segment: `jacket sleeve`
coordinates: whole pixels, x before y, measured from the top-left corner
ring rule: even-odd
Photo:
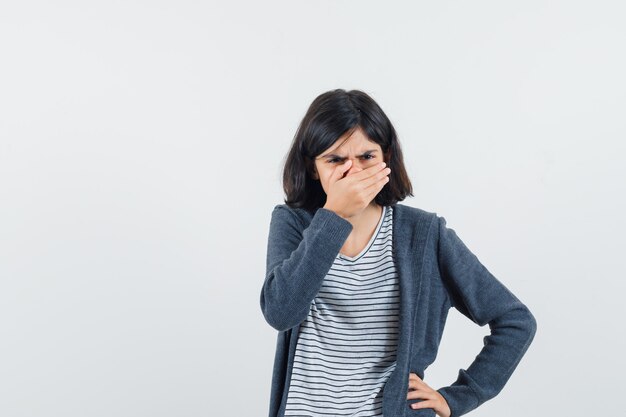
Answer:
[[[351,223],[331,210],[318,208],[308,226],[303,231],[300,222],[289,208],[283,205],[277,205],[272,212],[267,247],[266,273],[260,296],[260,304],[265,320],[275,329],[281,331],[294,327],[306,319],[312,302],[319,290],[325,277],[353,227]]]
[[[498,394],[507,382],[531,343],[536,332],[536,320],[528,308],[508,289],[483,266],[479,260],[464,244],[453,229],[447,227],[445,218],[439,216],[438,262],[442,279],[450,297],[451,305],[479,326],[490,325],[490,335],[484,337],[482,349],[467,369],[460,369],[456,381],[437,390],[446,400],[451,410],[451,417],[458,417],[467,413]]]

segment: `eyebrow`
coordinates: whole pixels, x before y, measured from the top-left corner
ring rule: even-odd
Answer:
[[[331,153],[328,154],[324,155],[319,157],[318,159],[335,157],[334,158],[344,159],[346,157],[343,157],[337,154]],[[363,156],[364,156],[369,153],[372,153],[378,151],[375,149],[371,149],[373,150],[368,150],[364,151],[361,155],[357,155],[358,157]]]

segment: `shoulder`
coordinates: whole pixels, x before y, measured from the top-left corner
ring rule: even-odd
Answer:
[[[429,211],[422,208],[410,206],[402,203],[396,203],[390,206],[393,212],[394,221],[405,227],[409,227],[418,224],[437,225],[438,227],[445,226],[445,218],[434,211]],[[273,206],[272,219],[280,219],[289,222],[293,225],[301,229],[306,228],[311,221],[315,213],[302,208],[295,208],[283,203]]]
[[[396,203],[391,206],[393,208],[394,216],[400,223],[424,223],[431,224],[439,221],[440,217],[437,212],[427,210],[417,207],[415,207],[400,203]]]
[[[403,212],[409,215],[416,216],[422,216],[429,217],[436,216],[436,212],[427,211],[427,210],[417,207],[410,206],[402,203],[396,203],[391,206],[394,210]]]
[[[314,214],[302,208],[295,208],[283,203],[281,204],[276,204],[273,208],[271,215],[272,221],[282,220],[282,221],[290,223],[294,228],[302,229],[306,227],[310,222]]]

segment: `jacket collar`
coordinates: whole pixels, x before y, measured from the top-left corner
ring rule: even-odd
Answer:
[[[402,204],[398,203],[392,205],[393,211],[393,217],[392,250],[399,280],[400,292],[399,335],[397,350],[396,367],[389,378],[383,399],[383,415],[404,415],[406,406],[406,393],[408,392],[409,366],[413,345],[412,341],[416,343],[414,331],[416,304],[419,299],[422,287],[422,269],[425,250],[429,230],[433,216],[426,216],[427,212]],[[402,396],[393,399],[392,395]]]

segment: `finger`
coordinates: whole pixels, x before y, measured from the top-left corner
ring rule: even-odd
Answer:
[[[413,379],[409,381],[409,389],[418,390],[422,390],[426,392],[429,392],[433,391],[430,386],[429,387],[426,383],[421,380],[415,379]]]
[[[349,170],[352,165],[352,160],[348,159],[344,162],[344,163],[337,166],[334,170],[330,177],[331,183],[340,179],[343,177],[345,172]]]
[[[410,387],[420,380],[419,376],[415,373],[409,373],[409,385]]]
[[[433,408],[437,406],[436,402],[432,400],[425,400],[414,403],[410,405],[412,409],[431,408]]]
[[[371,192],[369,194],[366,198],[370,201],[374,199],[380,193],[384,186],[389,180],[382,179],[380,185],[378,186],[373,186],[373,188],[371,188]]]
[[[412,399],[418,399],[416,398],[425,399],[430,399],[435,400],[439,399],[439,398],[436,393],[428,388],[422,387],[416,387],[416,388],[407,392],[407,398]]]
[[[377,179],[374,183],[370,185],[365,187],[363,191],[367,193],[368,198],[370,197],[372,198],[376,196],[382,189],[386,183],[387,183],[391,180],[390,179],[388,175],[382,174],[381,178]]]
[[[389,177],[390,172],[390,168],[385,168],[380,171],[369,177],[361,181],[362,185],[366,188],[373,186],[379,185],[379,181]]]
[[[430,386],[417,376],[413,376],[409,381],[409,388],[416,389],[420,389],[425,391],[426,392],[432,393],[434,391]]]
[[[370,177],[374,175],[385,168],[386,167],[386,163],[385,162],[381,162],[368,167],[362,170],[362,171],[355,174],[351,175],[355,180],[360,181]]]

